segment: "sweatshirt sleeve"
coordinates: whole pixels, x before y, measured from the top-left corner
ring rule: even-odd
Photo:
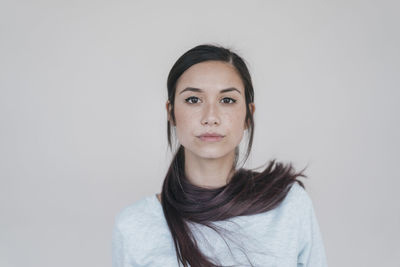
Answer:
[[[115,223],[114,226],[112,233],[112,267],[131,267],[128,260],[126,248],[124,241],[123,235],[122,235],[117,223]]]
[[[302,241],[300,245],[300,250],[298,256],[298,267],[328,267],[327,263],[326,254],[320,230],[316,215],[314,209],[313,204],[310,197],[306,193],[306,202],[304,216],[302,216]]]

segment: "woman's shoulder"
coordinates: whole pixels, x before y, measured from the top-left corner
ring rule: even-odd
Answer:
[[[285,201],[289,202],[293,202],[297,204],[298,205],[310,205],[312,201],[309,195],[306,190],[299,182],[295,181],[291,186],[291,188],[290,188],[286,198]]]
[[[173,255],[173,241],[171,238],[167,224],[163,216],[162,206],[158,201],[155,194],[142,198],[131,204],[123,208],[117,213],[112,234],[113,252],[115,261],[121,261],[121,267],[123,261],[129,258],[131,262],[132,266],[164,266],[161,264],[153,265],[149,262],[166,259],[160,255]],[[156,256],[153,252],[157,251]]]
[[[132,226],[142,227],[150,224],[148,222],[155,222],[159,216],[157,216],[160,212],[160,208],[156,205],[155,201],[158,201],[155,195],[156,194],[152,194],[141,198],[134,202],[124,207],[119,211],[115,217],[115,226],[121,230],[126,229],[141,229]]]
[[[296,181],[291,186],[285,198],[280,205],[280,209],[283,210],[290,211],[290,213],[296,213],[300,215],[311,208],[313,204],[310,196],[306,190],[300,183]]]

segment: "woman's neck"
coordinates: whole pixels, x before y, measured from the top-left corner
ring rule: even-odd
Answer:
[[[202,187],[211,188],[216,188],[221,187],[227,184],[230,180],[234,173],[233,163],[235,155],[235,150],[225,156],[220,158],[205,158],[199,157],[189,151],[185,150],[185,172],[186,176],[191,183],[198,186]]]

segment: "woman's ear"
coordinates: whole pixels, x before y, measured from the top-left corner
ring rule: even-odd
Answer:
[[[173,125],[174,125],[174,124],[171,118],[171,108],[172,108],[171,104],[169,100],[167,100],[166,104],[167,118],[169,122]]]
[[[250,103],[249,104],[249,109],[252,115],[253,116],[254,116],[255,106],[254,102]],[[245,124],[245,128],[244,128],[245,130],[248,129],[249,125],[249,121],[246,121]]]
[[[253,101],[252,103],[249,103],[249,108],[253,116],[254,116],[255,109],[255,105]]]

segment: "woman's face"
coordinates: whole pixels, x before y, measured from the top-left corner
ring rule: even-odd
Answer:
[[[193,65],[183,73],[177,81],[174,112],[176,121],[176,131],[178,139],[185,149],[185,153],[192,153],[199,157],[206,158],[218,158],[226,156],[230,153],[234,153],[235,147],[239,145],[246,127],[245,123],[246,109],[244,86],[239,75],[231,64],[219,61],[207,61]],[[222,135],[220,138],[205,138],[200,136],[208,133]],[[171,111],[171,106],[167,100],[167,110]],[[254,104],[250,103],[250,110],[254,110]],[[170,122],[173,123],[170,116],[169,117]]]

